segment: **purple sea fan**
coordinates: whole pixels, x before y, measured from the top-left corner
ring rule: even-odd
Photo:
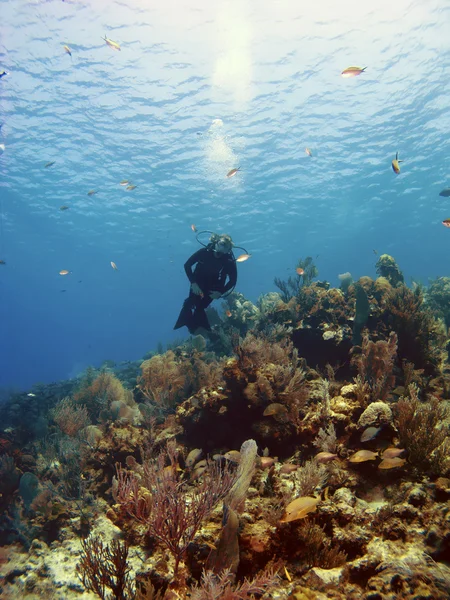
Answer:
[[[211,571],[203,572],[201,584],[193,588],[190,596],[191,600],[249,600],[255,597],[255,594],[259,596],[271,590],[278,583],[278,576],[273,570],[267,570],[260,573],[252,580],[246,579],[239,584],[233,584],[233,576],[229,569],[223,571],[220,575],[216,575]]]
[[[200,528],[202,521],[209,516],[219,501],[225,498],[235,482],[235,476],[226,468],[221,468],[219,464],[210,462],[202,475],[201,480],[192,487],[188,487],[186,483],[180,479],[177,467],[177,455],[173,447],[169,444],[166,450],[154,461],[146,461],[143,466],[144,474],[141,482],[135,473],[126,471],[119,466],[118,471],[116,501],[123,506],[128,513],[137,520],[147,526],[148,533],[166,546],[175,559],[174,578],[176,578],[180,562],[183,558],[188,546],[193,540]],[[168,458],[169,465],[165,466]]]

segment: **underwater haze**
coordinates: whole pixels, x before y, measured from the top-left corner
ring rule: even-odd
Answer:
[[[338,274],[348,271],[355,277],[374,275],[377,256],[385,252],[395,257],[408,283],[449,274],[450,232],[441,222],[450,216],[450,198],[438,196],[450,183],[450,3],[446,0],[378,0],[370,2],[323,0],[319,2],[220,0],[64,0],[32,1],[0,0],[0,82],[0,179],[0,307],[0,386],[25,389],[34,383],[74,377],[89,365],[99,366],[104,360],[132,360],[187,333],[172,330],[189,285],[182,264],[200,247],[191,228],[227,233],[252,256],[238,266],[237,290],[254,302],[260,294],[275,291],[274,278],[291,276],[300,257],[313,256],[321,279],[338,286]],[[340,73],[349,66],[367,67],[360,75],[344,79]],[[391,164],[398,151],[401,173],[395,174]],[[240,167],[235,176],[226,177],[231,169]]]

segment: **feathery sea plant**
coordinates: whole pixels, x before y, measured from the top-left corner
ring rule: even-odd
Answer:
[[[443,476],[448,466],[448,455],[450,448],[450,437],[448,433],[448,420],[450,416],[448,408],[444,402],[434,397],[427,401],[419,401],[419,389],[415,384],[411,384],[408,389],[409,397],[401,397],[395,406],[396,422],[399,434],[400,446],[408,451],[408,461],[418,470]]]
[[[175,560],[174,579],[176,579],[180,563],[184,558],[187,549],[199,530],[203,521],[208,518],[217,504],[226,497],[235,482],[235,475],[226,467],[222,467],[216,462],[209,462],[199,482],[190,488],[181,478],[177,469],[178,459],[174,446],[169,443],[164,451],[154,460],[143,462],[143,478],[138,478],[134,472],[125,470],[117,464],[117,489],[115,493],[115,499],[126,511],[131,516],[146,526],[148,534],[164,545],[170,552]]]
[[[298,275],[295,277],[290,276],[286,282],[277,277],[274,280],[275,285],[280,289],[283,302],[288,303],[291,298],[295,297],[300,298],[302,288],[311,285],[313,279],[317,277],[318,273],[318,269],[314,264],[312,257],[309,256],[304,259],[299,259],[296,269],[303,269],[303,275]]]
[[[351,364],[357,367],[359,376],[362,382],[367,383],[370,389],[370,395],[373,400],[385,400],[395,383],[395,379],[393,372],[397,355],[397,335],[391,331],[388,341],[382,340],[375,342],[371,341],[367,334],[363,336],[362,343],[359,354],[354,354],[351,360]]]
[[[130,569],[127,561],[129,549],[128,543],[115,540],[105,545],[99,536],[82,540],[81,562],[77,565],[77,572],[86,589],[94,593],[103,600],[131,600],[135,598],[135,591],[129,575]]]

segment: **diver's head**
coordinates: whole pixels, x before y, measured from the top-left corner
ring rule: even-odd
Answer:
[[[224,234],[220,235],[214,234],[211,238],[212,247],[216,256],[224,255],[229,253],[232,251],[233,245],[232,239],[230,235]]]

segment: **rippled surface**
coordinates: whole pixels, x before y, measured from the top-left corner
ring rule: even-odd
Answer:
[[[89,334],[91,350],[79,342],[67,350],[67,365],[99,358],[118,339],[125,354],[148,348],[157,338],[167,339],[187,287],[181,264],[197,246],[189,225],[228,232],[252,253],[252,260],[241,265],[238,289],[255,300],[258,294],[274,289],[273,276],[285,276],[300,256],[316,255],[321,277],[336,283],[338,273],[374,274],[374,250],[394,254],[407,275],[423,278],[448,274],[449,233],[440,222],[450,216],[450,199],[438,197],[439,190],[450,185],[449,159],[450,4],[444,0],[363,3],[324,1],[317,3],[228,1],[41,1],[1,0],[0,67],[11,73],[0,80],[2,140],[7,148],[0,158],[3,229],[0,251],[9,268],[1,270],[3,299],[12,323],[9,335],[18,339],[9,355],[19,356],[29,348],[29,331],[39,324],[32,341],[51,330],[60,332],[59,345]],[[368,66],[361,76],[343,80],[340,71],[351,65]],[[395,176],[390,164],[397,150],[403,160],[401,175]],[[55,274],[64,267],[74,274],[64,286]],[[103,35],[121,44],[120,53],[105,45]],[[137,188],[129,192],[118,183],[128,178]],[[239,165],[242,171],[228,180],[225,173]],[[110,272],[109,260],[117,262],[120,272]],[[64,43],[72,49],[72,58],[63,51]]]

